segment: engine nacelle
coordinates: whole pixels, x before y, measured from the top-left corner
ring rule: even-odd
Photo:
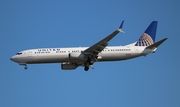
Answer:
[[[78,66],[75,64],[61,64],[61,69],[64,70],[73,70],[77,68]]]
[[[76,53],[78,52],[74,53],[69,53],[69,59],[72,59],[70,60],[75,59],[84,59],[84,54],[80,53]]]

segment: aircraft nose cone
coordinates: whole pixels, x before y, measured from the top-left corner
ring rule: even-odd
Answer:
[[[15,62],[15,58],[16,60],[15,56],[14,56],[10,58],[10,60]]]

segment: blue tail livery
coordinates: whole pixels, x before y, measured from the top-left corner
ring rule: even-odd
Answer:
[[[139,39],[135,45],[136,46],[147,46],[151,45],[155,43],[156,32],[158,23],[158,21],[153,21],[145,31]]]

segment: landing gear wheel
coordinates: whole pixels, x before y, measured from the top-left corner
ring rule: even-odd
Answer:
[[[86,65],[84,68],[85,71],[88,71],[89,69],[88,65],[87,67]]]
[[[89,64],[92,65],[93,65],[93,61],[90,61]]]
[[[24,68],[26,71],[28,67],[26,66]]]

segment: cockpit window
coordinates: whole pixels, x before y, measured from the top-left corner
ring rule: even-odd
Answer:
[[[21,55],[23,53],[18,53],[15,55]]]

